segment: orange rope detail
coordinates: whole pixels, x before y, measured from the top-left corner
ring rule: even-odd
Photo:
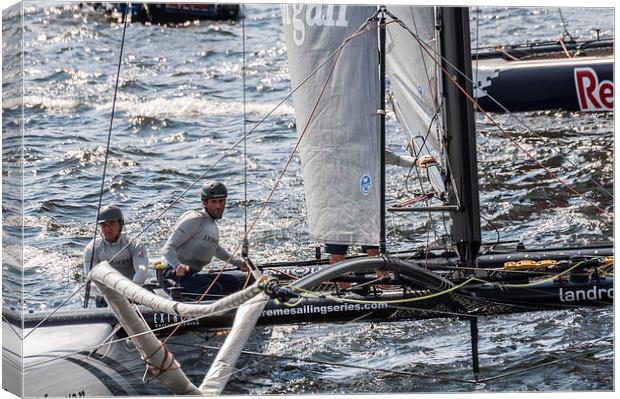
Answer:
[[[564,43],[564,37],[560,38],[559,42],[562,47],[563,50],[565,54],[568,58],[573,58],[570,54]]]
[[[420,156],[416,161],[416,166],[420,167],[421,168],[426,168],[433,165],[437,164],[437,163],[433,156],[428,154],[426,155]]]
[[[434,197],[434,192],[431,192],[423,194],[404,200],[397,205],[400,207],[405,207],[424,200],[429,200]]]
[[[520,59],[516,57],[507,52],[505,48],[503,46],[499,46],[495,48],[495,49],[503,54],[508,58],[513,61],[517,61]]]
[[[148,370],[153,373],[153,377],[149,380],[146,381],[147,383],[167,371],[179,369],[181,365],[175,361],[174,357],[165,345],[160,346],[155,352],[143,359],[146,364]],[[162,348],[164,349],[164,357],[160,365],[156,365],[148,361]],[[165,364],[170,358],[172,367],[166,367]]]
[[[292,275],[294,274],[287,273],[283,271],[277,269],[271,268],[266,268],[263,270],[269,270],[283,275],[293,280],[298,280],[299,278],[299,277]]]

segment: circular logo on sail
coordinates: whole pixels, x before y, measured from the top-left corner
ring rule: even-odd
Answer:
[[[368,195],[372,187],[372,180],[370,176],[368,175],[363,175],[360,181],[360,189],[362,194],[366,196],[367,195]]]

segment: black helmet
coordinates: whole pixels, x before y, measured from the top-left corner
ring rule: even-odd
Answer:
[[[201,200],[206,200],[212,198],[227,198],[227,190],[224,184],[221,183],[214,180],[207,180],[203,185],[201,191]]]
[[[112,205],[107,205],[100,209],[99,216],[99,223],[103,223],[103,222],[116,220],[120,221],[122,226],[124,223],[124,219],[123,214],[121,210],[118,206]]]

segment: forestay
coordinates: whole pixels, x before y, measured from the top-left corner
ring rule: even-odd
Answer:
[[[380,194],[380,155],[377,111],[379,107],[378,64],[376,30],[372,29],[353,38],[344,47],[340,55],[332,58],[314,74],[311,73],[321,64],[375,13],[376,8],[341,5],[307,5],[285,4],[283,8],[283,22],[292,86],[296,87],[309,76],[308,80],[293,95],[298,134],[303,134],[300,150],[310,233],[313,240],[338,244],[377,245],[379,240]]]

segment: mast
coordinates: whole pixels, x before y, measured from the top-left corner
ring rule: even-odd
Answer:
[[[386,254],[386,232],[385,223],[386,215],[385,194],[386,190],[385,177],[385,149],[386,145],[385,128],[385,116],[386,112],[385,105],[385,90],[386,92],[385,65],[386,37],[385,19],[385,6],[380,6],[381,11],[379,21],[379,52],[380,58],[379,62],[380,84],[380,108],[379,112],[380,118],[380,143],[379,147],[380,155],[380,177],[381,181],[380,190],[380,234],[379,245],[381,255]]]
[[[469,19],[468,9],[459,7],[438,7],[438,17],[441,49],[443,57],[442,65],[449,73],[441,76],[445,99],[445,144],[452,183],[453,188],[448,195],[448,202],[457,205],[457,210],[449,213],[452,220],[451,233],[454,244],[461,261],[468,265],[475,265],[481,242],[475,126],[475,115],[473,105],[454,84],[453,79],[473,97],[473,89],[471,83],[457,71],[461,71],[468,77],[472,77]]]

